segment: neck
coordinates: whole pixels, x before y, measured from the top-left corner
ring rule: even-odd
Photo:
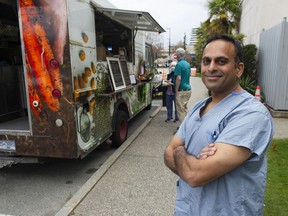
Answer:
[[[228,95],[233,92],[239,92],[243,91],[243,89],[237,82],[237,84],[230,89],[230,90],[223,92],[211,92],[212,101],[213,103],[217,103],[227,96]]]

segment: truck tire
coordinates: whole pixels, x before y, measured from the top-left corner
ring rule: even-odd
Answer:
[[[151,110],[152,106],[152,102],[144,109],[147,110]]]
[[[112,145],[113,147],[117,147],[121,146],[122,142],[123,144],[126,139],[127,139],[128,129],[128,119],[127,114],[125,111],[121,110],[120,109],[117,113],[115,125],[115,130],[112,135]]]

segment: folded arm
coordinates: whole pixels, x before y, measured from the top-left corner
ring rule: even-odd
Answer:
[[[214,180],[222,176],[238,167],[246,161],[250,157],[252,153],[248,148],[236,146],[230,144],[220,143],[214,143],[217,151],[212,157],[208,157],[204,160],[200,160],[194,156],[188,154],[183,146],[178,146],[173,150],[174,168],[179,176],[185,181],[193,187],[201,186],[205,185]]]
[[[183,146],[184,148],[184,142],[179,138],[177,134],[175,135],[174,135],[170,143],[166,149],[164,153],[164,162],[167,167],[173,172],[177,175],[179,175],[177,169],[174,158],[174,155],[173,155],[176,148],[179,147]]]
[[[179,175],[175,162],[174,152],[176,148],[181,147],[184,149],[184,142],[180,139],[178,135],[176,134],[172,139],[170,143],[166,149],[164,155],[164,161],[166,166],[173,172],[177,175]],[[215,154],[216,150],[217,150],[214,143],[211,143],[202,149],[202,150],[197,157],[198,160],[203,160]]]

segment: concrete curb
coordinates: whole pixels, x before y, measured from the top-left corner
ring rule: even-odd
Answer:
[[[108,158],[105,162],[88,180],[73,196],[70,200],[68,200],[65,204],[55,215],[56,216],[67,216],[71,214],[72,212],[80,203],[93,188],[97,183],[105,174],[109,169],[121,155],[133,142],[138,136],[141,132],[151,121],[161,109],[163,107],[159,106],[150,116],[150,118],[145,121],[114,153]]]

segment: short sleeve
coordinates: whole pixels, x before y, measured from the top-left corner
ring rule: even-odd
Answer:
[[[216,141],[214,142],[221,142],[238,146],[249,148],[252,152],[260,157],[264,154],[268,147],[272,139],[274,131],[274,126],[271,116],[264,113],[255,111],[248,113],[243,112],[226,118],[222,123],[223,129],[220,133]]]

